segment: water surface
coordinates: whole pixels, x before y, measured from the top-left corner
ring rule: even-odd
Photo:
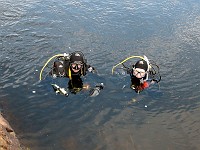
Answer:
[[[157,0],[127,0],[123,1],[119,0],[94,1],[86,0],[15,0],[0,0],[0,70],[1,74],[0,83],[0,109],[5,114],[11,125],[16,131],[20,141],[24,146],[34,150],[51,149],[67,149],[80,150],[85,149],[92,150],[96,149],[109,150],[128,150],[132,149],[137,150],[151,149],[156,150],[170,150],[199,150],[200,128],[199,110],[200,104],[199,80],[200,68],[199,55],[200,39],[200,2],[196,0],[167,0],[163,1]],[[94,85],[99,82],[104,82],[105,88],[98,97],[92,98],[88,97],[88,91],[83,91],[75,95],[71,95],[67,98],[54,93],[50,85],[54,80],[48,78],[40,83],[39,78],[39,71],[47,60],[55,54],[74,51],[76,50],[82,51],[90,64],[98,70],[98,76],[88,74],[83,80],[89,84]],[[145,55],[150,59],[155,61],[160,67],[162,77],[161,86],[155,85],[138,95],[129,89],[130,80],[129,76],[121,74],[117,75],[111,75],[111,68],[125,58],[132,55]],[[68,79],[57,79],[64,87]]]

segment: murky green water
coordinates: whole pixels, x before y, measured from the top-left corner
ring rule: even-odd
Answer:
[[[169,0],[162,1],[156,0],[134,1],[130,0],[120,1],[108,0],[104,1],[76,0],[52,0],[48,1],[34,0],[0,0],[0,71],[1,75],[0,82],[0,100],[1,110],[17,133],[19,140],[24,146],[34,150],[52,149],[57,150],[81,150],[85,149],[90,150],[147,150],[198,150],[200,146],[199,142],[200,136],[200,121],[199,117],[200,111],[200,96],[199,85],[200,63],[199,59],[200,55],[200,2],[196,0],[189,1]],[[52,78],[39,82],[39,71],[47,60],[55,54],[74,51],[76,50],[82,51],[90,64],[98,70],[99,77],[89,74],[83,80],[92,85],[104,81],[105,87],[98,97],[92,98],[88,97],[88,92],[82,92],[76,95],[71,95],[67,98],[54,93],[50,85]],[[111,70],[114,65],[131,55],[145,55],[159,64],[162,77],[160,88],[155,85],[138,95],[129,88],[129,76],[123,75],[112,75]],[[67,80],[56,81],[64,85]]]

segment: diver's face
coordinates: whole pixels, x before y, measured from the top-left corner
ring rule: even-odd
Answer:
[[[82,67],[82,64],[71,63],[71,65],[72,71],[76,73],[80,71]]]
[[[144,69],[136,68],[134,69],[133,70],[133,75],[137,77],[138,78],[143,78],[144,77],[146,73]]]

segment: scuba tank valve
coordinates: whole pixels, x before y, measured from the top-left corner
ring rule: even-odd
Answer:
[[[69,60],[70,58],[70,54],[66,53],[64,53],[63,55],[65,59],[65,60]]]

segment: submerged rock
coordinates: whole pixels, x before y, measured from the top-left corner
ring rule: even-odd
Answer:
[[[15,133],[9,124],[3,117],[0,113],[0,150],[21,150],[20,144],[15,134]]]

